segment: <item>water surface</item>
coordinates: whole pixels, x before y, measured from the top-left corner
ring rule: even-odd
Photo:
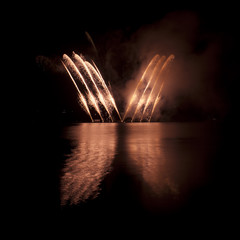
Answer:
[[[60,203],[62,213],[82,216],[92,214],[114,214],[114,216],[126,214],[130,216],[170,216],[189,210],[189,206],[198,193],[201,199],[201,190],[208,186],[212,174],[211,169],[215,158],[217,143],[216,125],[209,123],[129,123],[125,124],[115,123],[81,123],[64,128],[62,138],[68,147],[63,150],[64,160],[60,172]]]

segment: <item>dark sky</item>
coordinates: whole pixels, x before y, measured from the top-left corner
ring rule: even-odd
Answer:
[[[118,79],[122,78],[124,83],[134,75],[135,68],[141,65],[136,49],[135,41],[142,46],[141,40],[135,39],[141,34],[140,39],[144,39],[144,29],[153,29],[158,38],[164,31],[157,29],[162,20],[169,19],[169,14],[180,14],[182,19],[185,13],[192,13],[197,16],[199,23],[197,28],[198,34],[197,40],[191,47],[191,54],[188,55],[188,48],[182,48],[182,42],[175,41],[173,50],[185,61],[191,62],[189,56],[200,56],[215,39],[222,44],[218,56],[221,60],[218,68],[220,77],[218,76],[219,85],[214,84],[227,106],[228,112],[234,108],[235,96],[235,85],[239,75],[237,70],[239,66],[238,54],[239,50],[237,37],[238,19],[236,7],[229,2],[225,3],[210,4],[209,1],[203,2],[185,3],[181,1],[177,3],[155,2],[139,2],[131,5],[121,2],[99,3],[61,3],[52,5],[41,3],[31,6],[19,12],[19,22],[16,22],[16,29],[13,33],[14,37],[18,39],[18,51],[23,54],[26,59],[25,78],[28,104],[24,107],[28,113],[32,114],[33,118],[56,119],[59,113],[66,109],[77,113],[80,106],[75,102],[76,96],[73,85],[58,71],[59,60],[64,53],[71,54],[72,50],[83,54],[94,59],[93,49],[84,32],[88,31],[95,43],[100,57],[99,66],[103,74],[114,88],[118,89]],[[188,19],[178,24],[175,18],[176,31],[186,31],[181,37],[181,41],[186,37],[194,38],[194,33],[187,34],[190,28],[183,26],[188,23]],[[111,65],[111,69],[106,68],[111,53],[119,61]],[[183,106],[185,112],[191,111],[196,105]],[[180,102],[187,102],[188,98],[177,96]],[[128,42],[135,52],[128,50]],[[182,57],[181,52],[184,52],[184,57]],[[117,100],[122,104],[122,99]],[[168,33],[170,29],[166,28]]]

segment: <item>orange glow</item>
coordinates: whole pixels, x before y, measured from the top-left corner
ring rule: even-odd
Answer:
[[[160,57],[157,53],[152,59],[145,70],[136,87],[131,99],[130,98],[130,102],[124,115],[123,120],[124,121],[133,103],[136,98],[136,95],[138,90],[141,85],[142,82],[149,70],[152,66],[152,65],[156,64],[156,62]]]
[[[104,178],[110,171],[112,160],[115,154],[117,141],[116,134],[116,125],[112,124],[106,125],[109,123],[103,124],[91,124],[85,123],[80,125],[72,127],[71,132],[67,133],[77,142],[77,146],[72,151],[65,164],[61,178],[60,187],[61,185],[61,205],[74,205],[87,200],[96,198],[101,190],[100,185]],[[98,135],[96,138],[96,131]]]
[[[155,110],[157,104],[160,100],[160,95],[162,91],[164,85],[164,81],[163,81],[160,87],[157,95],[155,99],[151,114],[149,120],[150,121]],[[170,55],[164,64],[162,68],[164,71],[172,60],[173,62],[173,60],[175,57],[174,55]]]
[[[144,114],[146,110],[149,105],[149,104],[153,98],[152,95],[157,83],[159,80],[160,75],[161,75],[163,67],[162,69],[163,60],[164,62],[166,58],[165,56],[162,56],[158,63],[158,69],[157,67],[158,71],[160,68],[160,72],[159,70],[157,77],[156,76],[155,81],[150,93],[148,97],[145,105],[144,108],[140,121],[142,121]]]
[[[164,82],[163,82],[159,90],[159,92],[156,98],[155,99],[151,113],[149,120],[150,123],[153,114],[155,110],[157,104],[160,100],[160,96],[162,89],[164,85]]]
[[[127,143],[126,144],[128,153],[132,162],[131,162],[133,169],[138,169],[138,173],[140,173],[148,189],[144,191],[149,191],[158,196],[164,195],[168,190],[173,195],[178,195],[178,189],[176,185],[171,178],[169,174],[167,166],[170,163],[166,162],[164,152],[158,147],[153,146],[161,146],[161,136],[159,136],[159,125],[151,125],[151,127],[146,123],[141,123],[136,125],[132,125],[129,129],[128,135],[126,139]],[[144,134],[144,142],[142,137]],[[141,131],[138,131],[140,127]]]
[[[156,64],[154,68],[152,73],[151,74],[147,84],[142,94],[135,110],[134,114],[132,118],[132,121],[134,121],[135,116],[137,112],[138,112],[140,108],[146,101],[143,101],[142,97],[143,98],[146,91],[150,86],[152,80],[155,76],[156,72],[159,71],[160,68],[162,64],[166,57],[164,56],[160,58]],[[156,81],[157,83],[158,78],[156,78],[156,80],[152,88],[153,91]],[[148,104],[145,104],[145,108],[146,106]],[[150,92],[149,97],[151,94]],[[141,119],[140,122],[142,119],[141,117]]]
[[[139,81],[131,98],[123,119],[124,120],[133,104],[135,101],[135,109],[131,118],[131,122],[133,122],[138,114],[141,122],[146,112],[148,112],[147,119],[151,119],[157,104],[160,99],[160,94],[163,86],[163,84],[159,82],[161,76],[166,70],[169,64],[174,58],[173,54],[167,58],[167,60],[165,56],[160,57],[157,53],[150,62],[140,80]],[[150,104],[154,106],[152,111],[149,116],[150,109],[149,108]],[[154,90],[160,85],[160,92],[157,92],[159,90]],[[162,82],[165,80],[162,78]],[[151,82],[154,80],[154,83]],[[157,93],[153,94],[154,92]]]

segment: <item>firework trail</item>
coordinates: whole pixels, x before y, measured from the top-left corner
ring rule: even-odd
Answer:
[[[145,70],[137,85],[131,98],[129,104],[122,120],[123,121],[124,121],[133,103],[137,97],[137,92],[140,86],[149,70],[152,66],[153,64],[154,66],[160,57],[157,53],[152,59]]]
[[[159,79],[162,74],[166,69],[170,62],[174,59],[174,55],[170,55],[164,63],[160,69],[160,70],[156,78],[155,82],[147,99],[142,115],[140,120],[141,122],[144,116],[144,114],[149,105],[151,101],[150,102],[151,98],[153,102],[157,102],[155,101],[156,100],[158,95],[157,94],[155,100],[152,96],[153,93],[155,88],[156,87],[158,82],[159,82]],[[164,55],[162,58],[162,60],[163,62],[166,58]],[[160,89],[162,89],[163,83],[160,85]],[[160,58],[159,62],[161,60]],[[164,79],[163,80],[164,82]]]
[[[82,103],[83,108],[88,114],[91,119],[92,122],[94,122],[94,121],[92,117],[86,101],[86,100],[80,91],[75,81],[70,72],[66,66],[63,61],[61,61],[63,65],[70,77],[79,94],[79,98],[81,103]]]
[[[98,52],[93,40],[89,33],[86,31],[85,34],[87,38],[92,45],[95,52],[98,58]]]
[[[105,102],[105,100],[102,94],[99,90],[96,83],[95,82],[91,73],[84,60],[78,55],[73,52],[74,57],[80,65],[82,65],[86,71],[96,90],[98,94],[99,99],[102,104],[107,112],[113,123],[113,120],[108,108]]]
[[[133,122],[136,114],[139,110],[142,105],[143,105],[145,101],[144,100],[144,95],[147,90],[148,89],[153,78],[159,70],[162,64],[165,59],[165,56],[164,56],[160,58],[156,64],[153,70],[152,74],[151,74],[147,84],[141,96],[136,108],[133,116],[131,121]],[[156,78],[154,85],[152,88],[152,91],[153,89],[158,78]],[[146,104],[145,105],[146,107]]]
[[[109,100],[112,104],[118,115],[120,120],[122,121],[120,114],[117,107],[114,99],[107,86],[99,70],[94,62],[93,63],[93,64],[95,68],[95,70],[93,67],[93,69],[96,73],[98,75],[98,79],[99,79],[104,89],[105,92],[106,90],[107,96]],[[91,65],[90,62],[89,64]]]
[[[149,113],[147,118],[151,119],[157,104],[159,102],[162,89],[163,88],[164,78],[162,79],[162,83],[159,83],[161,75],[167,70],[170,63],[174,58],[174,56],[172,53],[166,60],[165,56],[160,57],[157,53],[152,59],[145,70],[135,89],[135,90],[130,100],[130,102],[124,115],[123,120],[124,121],[130,109],[133,105],[133,103],[136,104],[136,107],[131,118],[131,122],[133,122],[137,114],[141,114],[140,121],[142,121],[147,109],[149,109],[150,104],[153,104],[153,108],[149,116]],[[160,85],[159,91],[155,89]]]
[[[115,101],[108,88],[99,70],[93,61],[93,65],[74,52],[73,51],[73,55],[72,60],[67,54],[63,54],[63,58],[62,63],[79,93],[79,97],[80,101],[83,106],[84,110],[88,113],[93,122],[93,119],[89,108],[89,104],[94,108],[100,117],[103,123],[105,121],[99,107],[99,103],[103,107],[113,123],[112,110],[115,109],[118,115],[120,120],[122,120],[117,107]],[[85,95],[81,92],[75,80],[79,80],[82,85],[84,89]]]
[[[76,74],[77,72],[78,77],[84,85],[88,93],[88,98],[99,115],[102,121],[103,123],[104,121],[104,120],[102,116],[96,100],[89,88],[84,78],[78,69],[75,64],[71,59],[72,58],[68,57],[65,53],[63,56],[63,58],[70,66],[75,72]]]

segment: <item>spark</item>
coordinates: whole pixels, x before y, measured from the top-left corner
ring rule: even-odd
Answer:
[[[94,122],[93,118],[92,117],[86,101],[86,100],[80,91],[75,81],[67,67],[64,63],[65,62],[61,61],[64,67],[69,75],[71,79],[79,94],[79,98],[82,104],[83,104],[84,110],[89,114],[89,118],[90,117],[92,122]]]
[[[149,121],[150,123],[153,114],[155,110],[156,106],[160,99],[160,95],[163,87],[164,86],[164,82],[163,82],[159,90],[159,92],[154,102],[154,103],[150,116]]]
[[[122,121],[120,114],[116,105],[115,101],[108,88],[99,70],[94,62],[93,63],[94,67],[92,67],[93,71],[97,74],[98,78],[100,81],[102,85],[108,96],[108,98],[112,104],[116,111],[119,117],[120,121]],[[89,62],[90,66],[93,66],[90,64]]]
[[[95,98],[94,97],[87,84],[86,83],[84,78],[78,69],[75,64],[68,55],[64,54],[63,57],[63,59],[67,61],[75,71],[87,90],[89,95],[89,98],[93,106],[99,115],[102,121],[103,123],[104,121],[104,120],[102,116],[99,108]]]
[[[164,85],[164,79],[160,87],[156,98],[155,99],[152,111],[150,117],[149,122],[151,119],[157,104],[158,103],[160,99],[160,95],[163,87]],[[168,65],[171,63],[169,62],[172,62],[175,57],[172,53],[165,62],[161,70],[162,71],[166,70]]]
[[[98,52],[93,40],[89,33],[86,31],[85,33],[87,38],[90,42],[91,43],[96,54],[98,57]]]
[[[144,90],[141,96],[136,108],[133,116],[131,121],[133,122],[136,114],[141,106],[142,106],[145,101],[141,101],[142,97],[143,98],[146,91],[148,89],[151,82],[156,73],[159,69],[162,63],[165,58],[165,56],[164,56],[160,58],[154,68],[152,73]],[[157,80],[157,77],[156,80],[154,84],[155,86],[155,84]],[[153,90],[154,87],[151,89]],[[145,105],[146,107],[146,104]]]
[[[78,54],[76,54],[73,52],[75,58],[78,62],[78,63],[82,64],[84,68],[87,72],[87,73],[91,80],[94,85],[95,89],[97,90],[100,101],[106,110],[108,114],[112,121],[113,122],[112,116],[111,115],[106,104],[104,99],[95,82],[91,73],[88,68],[86,64]]]
[[[105,109],[112,122],[113,122],[112,112],[114,108],[121,122],[123,122],[131,109],[133,113],[131,120],[133,122],[137,114],[141,114],[140,119],[141,122],[148,111],[148,115],[147,118],[150,122],[157,105],[160,100],[161,93],[165,82],[165,75],[162,79],[162,75],[167,70],[170,63],[174,58],[173,53],[167,58],[158,54],[153,57],[145,69],[135,88],[125,112],[125,113],[122,119],[115,101],[94,61],[90,62],[86,61],[82,55],[81,56],[73,52],[72,60],[67,54],[63,54],[63,59],[61,61],[71,79],[79,94],[79,101],[84,110],[87,112],[92,122],[94,122],[90,110],[89,106],[94,108],[100,117],[102,122],[105,122],[101,110]],[[76,82],[76,79],[80,81],[84,90],[84,95],[80,90]],[[86,31],[85,33],[95,49],[95,46],[89,34]],[[101,105],[103,108],[99,108]]]
[[[154,83],[154,84],[148,97],[143,111],[140,121],[142,121],[144,114],[149,105],[151,101],[149,100],[153,99],[152,96],[154,90],[156,86],[162,72],[165,67],[164,68],[164,64],[160,69],[160,71],[159,71]],[[167,58],[164,56],[163,55],[159,61],[159,65],[160,63],[162,66],[163,61]]]
[[[152,65],[156,63],[160,57],[157,53],[152,59],[145,70],[136,87],[132,97],[130,100],[129,104],[125,113],[122,121],[124,121],[127,115],[127,114],[131,107],[133,103],[136,98],[137,92],[142,82],[145,77],[145,76],[149,70],[152,66]]]
[[[135,90],[131,98],[123,119],[124,120],[129,110],[132,106],[134,101],[136,103],[136,107],[131,118],[131,122],[133,122],[137,114],[141,114],[140,121],[142,121],[147,109],[151,111],[151,115],[148,115],[148,118],[151,119],[157,104],[159,102],[160,98],[161,91],[163,87],[164,79],[160,78],[163,73],[167,70],[170,63],[175,57],[172,53],[166,60],[165,56],[160,57],[157,53],[152,59],[145,70],[135,89]],[[152,111],[149,108],[150,103],[152,103],[153,107]],[[155,89],[160,85],[159,91]],[[160,79],[162,82],[159,83]],[[152,83],[153,79],[155,81]]]

